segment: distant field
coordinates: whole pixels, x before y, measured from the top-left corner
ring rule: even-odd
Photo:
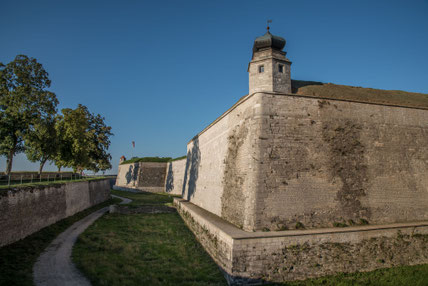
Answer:
[[[339,99],[378,104],[404,106],[428,109],[428,94],[416,93],[394,90],[386,90],[349,86],[326,83],[307,81],[292,80],[292,92],[301,95],[305,95],[333,99]]]

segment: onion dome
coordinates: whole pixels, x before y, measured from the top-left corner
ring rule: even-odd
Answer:
[[[254,42],[253,51],[257,51],[261,49],[268,48],[276,49],[281,51],[284,47],[286,43],[285,39],[281,37],[273,35],[269,32],[269,26],[266,34],[257,38]]]

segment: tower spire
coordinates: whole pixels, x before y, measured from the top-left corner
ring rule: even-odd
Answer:
[[[272,23],[272,20],[267,20],[267,32],[269,33],[270,28],[269,24]]]
[[[281,37],[273,35],[269,32],[271,20],[267,20],[267,32],[262,36],[256,38],[254,42],[252,59],[248,66],[249,78],[249,94],[252,94],[256,92],[266,92],[291,93],[291,87],[290,68],[291,62],[286,57],[286,53],[283,49],[286,43],[285,39]]]

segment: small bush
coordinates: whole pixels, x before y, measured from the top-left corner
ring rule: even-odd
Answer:
[[[297,222],[295,228],[296,229],[305,229],[305,225],[304,227],[303,223],[299,222]]]

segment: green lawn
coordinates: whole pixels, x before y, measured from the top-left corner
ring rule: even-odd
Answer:
[[[94,285],[226,285],[225,281],[217,267],[182,221],[178,214],[149,214],[127,215],[109,214],[104,216],[86,231],[79,239],[73,251],[73,259],[78,266],[91,280]],[[284,283],[279,285],[422,285],[428,285],[428,265],[418,265],[389,268],[365,273],[343,274],[314,279]],[[133,199],[133,205],[150,204],[171,204],[172,198],[165,194],[139,193],[133,193],[118,191],[111,191],[115,194]]]
[[[91,213],[110,204],[120,202],[120,199],[110,199],[110,200],[92,207],[62,220],[39,231],[21,240],[7,246],[0,248],[0,286],[23,285],[33,285],[32,268],[38,257],[44,250],[60,233],[64,231],[74,223]]]
[[[226,285],[225,279],[217,266],[198,242],[176,212],[167,214],[135,214],[131,215],[107,214],[98,220],[81,235],[73,249],[73,260],[91,281],[93,285],[210,285]],[[115,194],[133,199],[133,204],[169,204],[173,201],[171,195],[144,193],[139,194],[117,191],[112,191]]]
[[[360,285],[393,286],[428,286],[428,264],[423,265],[409,266],[404,266],[391,268],[381,269],[369,272],[362,273],[342,274],[315,279],[312,279],[299,282],[285,283],[280,285],[298,286],[297,285],[307,286],[312,285],[339,285],[343,286]]]
[[[173,197],[175,197],[165,193],[160,193],[160,194],[145,192],[137,193],[133,193],[124,191],[120,191],[112,190],[112,194],[128,198],[134,200],[128,205],[147,205],[168,204],[172,204],[173,198]]]

